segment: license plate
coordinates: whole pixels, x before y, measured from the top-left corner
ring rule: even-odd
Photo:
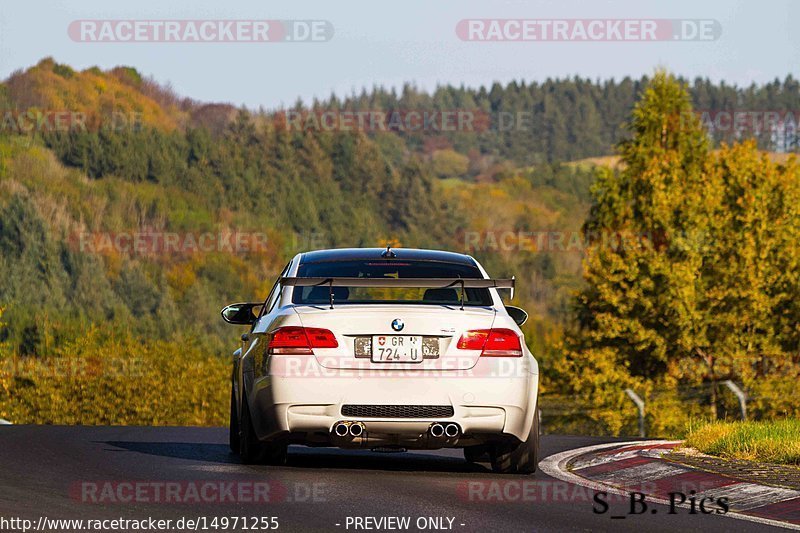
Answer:
[[[422,336],[401,336],[383,335],[372,337],[372,362],[399,363],[418,363],[423,361],[423,340]]]

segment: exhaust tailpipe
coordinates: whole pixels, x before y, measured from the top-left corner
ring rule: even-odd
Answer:
[[[337,422],[334,427],[334,433],[339,437],[343,437],[347,436],[350,430],[347,423],[342,422]]]
[[[448,423],[444,428],[445,435],[449,438],[457,437],[460,433],[460,429],[458,425],[454,423]]]
[[[445,428],[442,424],[437,422],[432,424],[429,429],[430,435],[435,438],[440,438],[444,436],[445,432]]]
[[[354,437],[358,437],[362,435],[364,431],[364,427],[362,423],[358,422],[354,422],[349,427],[349,434]]]

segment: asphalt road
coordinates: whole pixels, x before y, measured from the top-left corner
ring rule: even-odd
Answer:
[[[359,529],[354,517],[409,517],[412,532],[428,517],[443,517],[443,529],[463,532],[568,531],[765,531],[768,526],[717,516],[690,515],[686,509],[670,516],[664,506],[651,505],[647,513],[616,520],[610,516],[626,514],[628,502],[613,502],[608,513],[594,514],[591,492],[553,479],[539,472],[533,477],[495,475],[484,466],[465,463],[459,450],[392,454],[320,448],[292,447],[287,467],[242,466],[226,446],[226,428],[180,428],[1,426],[0,431],[0,518],[27,518],[37,522],[40,517],[80,519],[172,519],[204,517],[210,532],[213,517],[277,517],[280,531],[375,531],[376,523],[364,521]],[[543,435],[541,458],[565,450],[614,440],[612,439]],[[222,482],[240,493],[231,504],[229,492],[205,494],[210,501],[198,502],[190,488],[214,486]],[[168,497],[165,482],[179,488]]]

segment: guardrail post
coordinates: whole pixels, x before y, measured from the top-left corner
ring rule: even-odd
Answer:
[[[638,408],[639,416],[638,414],[639,432],[639,436],[643,438],[646,436],[645,425],[645,403],[632,389],[628,388],[624,390],[625,392]]]
[[[743,390],[731,380],[726,380],[721,382],[728,387],[737,397],[739,402],[741,415],[741,419],[744,421],[747,417],[747,409],[746,405],[747,397]]]
[[[539,434],[543,434],[542,417],[542,411],[541,409],[537,409],[538,426]]]

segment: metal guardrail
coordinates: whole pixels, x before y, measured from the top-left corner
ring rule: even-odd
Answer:
[[[593,403],[583,397],[558,394],[540,396],[540,404],[543,416],[547,418],[578,419],[583,417],[591,420],[593,411],[608,408]],[[637,410],[638,426],[639,437],[645,437],[647,432],[646,403],[664,392],[676,393],[691,401],[706,401],[712,391],[706,386],[695,386],[676,389],[651,391],[650,395],[643,398],[633,390],[628,388],[621,391],[629,398]],[[747,403],[754,398],[746,394],[741,387],[731,380],[719,381],[719,385],[726,387],[732,391],[738,402],[740,419],[744,420],[748,419]],[[651,412],[651,416],[658,416],[657,412]]]

